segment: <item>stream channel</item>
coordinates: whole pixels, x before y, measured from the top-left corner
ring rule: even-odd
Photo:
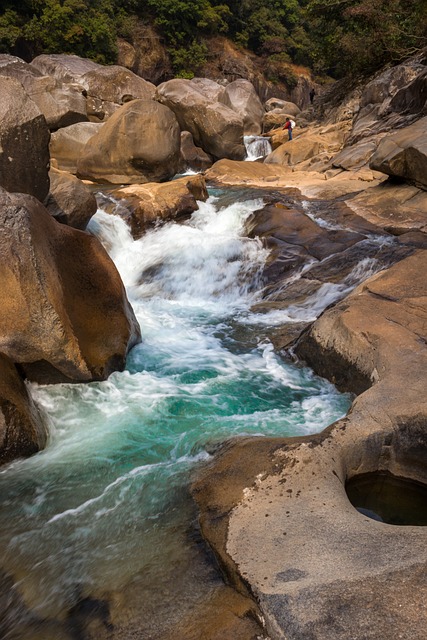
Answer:
[[[262,272],[268,253],[259,239],[246,237],[245,224],[253,212],[263,206],[261,199],[238,201],[220,208],[216,191],[185,223],[168,223],[147,232],[140,240],[133,240],[124,221],[99,209],[88,229],[100,238],[119,270],[141,327],[142,342],[129,353],[126,371],[112,374],[107,381],[88,384],[31,385],[31,393],[48,417],[51,435],[46,449],[33,457],[10,464],[0,469],[0,539],[3,552],[2,579],[14,581],[0,624],[0,637],[10,639],[138,638],[164,640],[177,620],[224,583],[197,530],[197,512],[189,494],[190,477],[209,460],[220,442],[239,435],[299,435],[318,432],[347,412],[352,399],[309,370],[282,359],[262,332],[268,323],[289,320],[289,316],[255,313],[252,308],[262,297]],[[301,308],[302,316],[316,315],[331,301],[322,290],[313,300],[312,309]]]

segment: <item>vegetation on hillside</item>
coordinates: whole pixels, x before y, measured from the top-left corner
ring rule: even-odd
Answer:
[[[427,0],[268,0],[216,0],[175,0],[22,0],[19,4],[12,0],[3,0],[0,18],[0,53],[14,53],[29,60],[40,53],[74,53],[104,63],[115,63],[117,54],[116,45],[118,35],[127,38],[137,20],[155,27],[168,49],[175,72],[182,75],[191,75],[205,62],[207,54],[206,35],[223,34],[236,43],[266,58],[267,65],[274,67],[274,61],[289,61],[308,66],[318,73],[338,78],[350,74],[370,73],[386,63],[399,61],[427,45]]]

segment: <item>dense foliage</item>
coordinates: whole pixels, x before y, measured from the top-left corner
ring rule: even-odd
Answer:
[[[289,61],[310,66],[317,72],[341,77],[350,73],[370,72],[387,62],[398,61],[427,44],[427,0],[268,0],[218,0],[222,4],[216,4],[214,0],[22,0],[19,4],[12,0],[2,0],[2,12],[0,16],[0,52],[14,53],[29,58],[37,54],[58,52],[73,53],[106,63],[115,62],[117,35],[126,36],[133,21],[139,20],[154,26],[168,48],[175,71],[183,75],[190,74],[204,63],[207,53],[206,35],[224,34],[236,43],[266,58],[268,68],[274,68],[275,61]]]

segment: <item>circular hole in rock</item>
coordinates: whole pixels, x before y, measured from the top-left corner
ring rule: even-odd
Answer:
[[[355,476],[346,483],[346,492],[351,503],[359,512],[375,520],[389,524],[398,525],[404,525],[427,526],[427,485],[411,480],[393,475],[387,472],[377,472]]]

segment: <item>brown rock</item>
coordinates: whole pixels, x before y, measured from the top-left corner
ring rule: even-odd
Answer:
[[[156,92],[156,100],[170,108],[175,114],[179,123],[181,130],[190,131],[193,137],[195,144],[216,158],[229,158],[239,160],[245,158],[245,149],[243,143],[243,120],[228,107],[218,102],[213,102],[200,93],[191,81],[182,79],[174,79],[160,85]]]
[[[57,131],[52,133],[49,146],[52,166],[60,170],[75,174],[77,171],[77,163],[83,149],[86,144],[102,127],[102,123],[85,122],[79,123],[62,128]]]
[[[28,193],[43,201],[49,190],[49,130],[44,117],[34,102],[30,99],[19,81],[8,77],[0,77],[0,186],[11,192]]]
[[[372,157],[369,166],[373,169],[387,174],[391,176],[402,178],[427,190],[427,117],[426,117],[413,124],[391,135],[384,137],[381,141],[376,151]]]
[[[57,223],[37,200],[29,196],[1,191],[0,196],[1,260],[0,269],[3,291],[0,318],[0,351],[9,357],[12,362],[18,363],[30,378],[41,382],[105,380],[112,371],[124,368],[126,352],[139,338],[139,328],[126,297],[123,285],[114,265],[97,239],[88,234]]]
[[[203,171],[211,167],[213,162],[212,158],[199,147],[195,146],[191,133],[187,131],[181,131],[181,158],[183,170],[191,169],[197,171]]]
[[[166,107],[154,101],[134,100],[120,108],[88,142],[81,153],[77,166],[77,176],[99,182],[107,182],[115,184],[129,184],[168,180],[176,174],[180,157],[180,132],[178,123],[172,111]]]
[[[147,227],[158,221],[164,221],[188,215],[198,209],[197,201],[205,201],[208,197],[204,178],[200,175],[184,177],[164,184],[152,183],[141,185],[134,185],[113,191],[110,195],[124,203],[125,209],[121,206],[118,210],[120,215],[125,218],[131,229],[134,238],[140,237]]]
[[[50,214],[59,222],[78,229],[85,229],[90,219],[97,212],[97,203],[94,193],[80,180],[69,174],[52,169],[50,172],[50,192],[46,201],[45,205]]]
[[[302,111],[295,103],[279,99],[273,97],[266,101],[265,106],[266,111],[270,112],[274,110],[279,110],[292,116],[296,116]]]
[[[13,364],[5,355],[0,354],[0,465],[19,457],[32,455],[45,446],[47,435],[47,430],[42,417],[32,400],[24,383]]]

